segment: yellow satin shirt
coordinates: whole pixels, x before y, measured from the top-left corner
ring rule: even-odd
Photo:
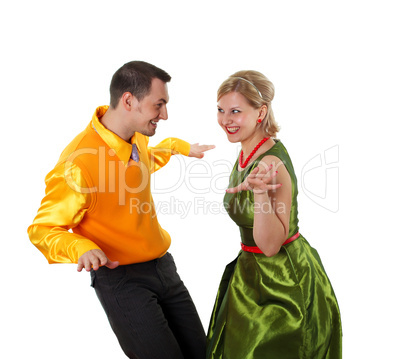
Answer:
[[[164,254],[170,245],[170,236],[158,223],[150,190],[149,175],[162,167],[169,161],[172,154],[188,155],[190,151],[190,144],[177,138],[168,138],[155,147],[148,147],[148,137],[136,132],[130,142],[137,145],[140,161],[135,163],[131,158],[132,145],[104,127],[99,120],[109,107],[103,106],[97,108],[88,127],[66,147],[54,169],[45,177],[46,193],[33,223],[28,229],[30,240],[44,255],[50,263],[77,263],[80,256],[89,250],[101,248],[111,260],[117,260],[122,264],[138,263],[154,259]],[[140,206],[132,207],[132,202],[149,205],[150,210],[144,211],[132,210]]]

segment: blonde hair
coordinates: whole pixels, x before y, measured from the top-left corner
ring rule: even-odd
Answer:
[[[237,92],[241,94],[246,98],[250,105],[256,109],[258,109],[265,105],[267,106],[267,113],[261,123],[262,128],[266,134],[274,138],[280,129],[275,119],[271,105],[271,101],[273,100],[275,91],[274,86],[263,74],[257,71],[249,70],[243,70],[235,73],[222,83],[218,90],[217,95],[218,101],[223,96],[231,92]]]

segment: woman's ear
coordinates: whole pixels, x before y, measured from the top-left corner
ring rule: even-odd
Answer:
[[[259,118],[262,120],[266,117],[267,113],[268,110],[266,105],[262,105],[259,112]]]

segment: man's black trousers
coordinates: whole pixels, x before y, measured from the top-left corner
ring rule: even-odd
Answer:
[[[92,284],[123,350],[128,357],[134,359],[205,359],[205,345],[206,339],[204,330],[193,302],[186,288],[177,273],[176,267],[172,256],[168,253],[162,257],[149,262],[127,265],[122,265],[112,270],[104,267],[91,271]]]

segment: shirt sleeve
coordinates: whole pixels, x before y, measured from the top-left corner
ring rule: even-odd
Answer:
[[[89,207],[91,202],[91,194],[87,191],[80,191],[79,188],[83,189],[87,188],[83,174],[78,166],[73,165],[68,168],[68,176],[64,164],[58,164],[53,171],[48,174],[45,180],[46,184],[46,194],[42,201],[41,205],[35,218],[32,225],[28,229],[28,234],[31,241],[42,253],[47,259],[49,263],[77,263],[80,256],[86,252],[93,249],[100,249],[97,245],[88,239],[80,235],[73,233],[69,230],[75,227],[80,223]]]
[[[168,163],[172,155],[179,154],[187,156],[190,152],[191,145],[187,142],[183,140],[176,138],[167,138],[160,143],[154,147],[148,147],[148,154],[150,158],[151,168],[151,173],[155,172],[164,166]]]

